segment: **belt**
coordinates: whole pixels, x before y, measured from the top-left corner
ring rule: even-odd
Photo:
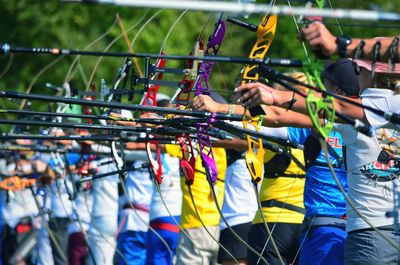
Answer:
[[[305,225],[306,229],[311,226],[311,227],[318,226],[332,226],[341,228],[345,229],[346,227],[346,221],[345,216],[343,217],[338,217],[320,216],[316,216],[314,217],[306,218],[303,223]]]
[[[123,209],[132,209],[139,210],[145,212],[150,212],[150,209],[148,207],[137,204],[132,204],[134,203],[130,204],[128,203],[123,206]]]
[[[312,163],[310,167],[313,166],[329,167],[329,164],[327,163],[317,162],[317,161],[313,163]],[[330,166],[332,166],[334,168],[341,168],[342,166],[342,164],[330,164]]]
[[[274,207],[283,208],[292,211],[302,214],[306,214],[304,213],[306,212],[304,208],[290,204],[271,199],[271,200],[262,201],[261,204],[262,207]]]
[[[395,229],[394,225],[385,225],[387,226],[383,226],[375,227],[379,230],[388,231],[394,231]],[[372,228],[365,228],[363,229],[359,229],[353,230],[348,232],[348,234],[351,234],[356,232],[373,231],[375,230]]]
[[[292,174],[276,173],[267,173],[269,172],[265,173],[265,177],[268,178],[278,178],[282,177],[289,178],[305,178],[305,174]]]
[[[18,234],[22,234],[32,231],[32,224],[22,224],[20,223],[16,225],[15,230],[17,233]]]
[[[150,224],[151,227],[153,228],[162,229],[160,230],[165,230],[176,233],[179,233],[180,230],[178,226],[173,224],[161,222],[153,221],[151,221]]]

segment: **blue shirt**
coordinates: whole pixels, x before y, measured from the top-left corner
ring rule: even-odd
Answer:
[[[312,165],[306,172],[306,180],[304,192],[304,204],[306,211],[305,218],[319,215],[337,217],[342,217],[345,213],[346,203],[345,198],[335,181],[330,171],[329,167],[322,165]],[[289,139],[297,142],[301,144],[304,144],[309,136],[311,136],[311,129],[293,128],[288,128]],[[343,158],[342,145],[342,138],[339,132],[332,131],[326,141],[335,151],[339,157]],[[348,188],[347,182],[346,171],[343,164],[338,168],[334,167],[335,173],[346,193]],[[322,149],[315,160],[319,164],[328,164]],[[330,161],[334,165],[339,165],[337,160],[330,152],[329,154]]]

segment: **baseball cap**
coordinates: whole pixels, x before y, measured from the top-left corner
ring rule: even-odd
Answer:
[[[360,92],[359,81],[359,77],[356,71],[354,62],[348,59],[340,59],[336,62],[328,61],[326,62],[325,69],[321,74],[321,78],[329,80],[331,83],[335,85],[344,92],[345,92],[346,96],[358,96]]]

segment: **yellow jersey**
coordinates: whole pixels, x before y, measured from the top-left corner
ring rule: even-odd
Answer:
[[[205,226],[218,226],[220,221],[220,215],[216,207],[214,199],[206,176],[205,169],[202,164],[202,160],[199,153],[196,158],[194,181],[191,187],[193,198],[199,214]],[[184,176],[181,179],[181,184],[183,196],[182,210],[180,220],[182,226],[184,229],[202,227],[194,208]],[[224,193],[224,183],[227,165],[225,149],[221,148],[213,148],[214,157],[215,159],[218,172],[218,178],[214,186],[214,187],[219,205],[222,208]],[[176,154],[176,151],[172,152],[172,148],[167,147],[167,152],[169,148],[170,152]]]
[[[294,223],[299,224],[303,222],[305,211],[303,201],[303,197],[305,181],[305,171],[289,158],[284,155],[278,155],[275,153],[270,151],[266,151],[265,160],[265,168],[264,177],[259,195],[265,220],[267,222],[271,222]],[[290,149],[291,153],[304,165],[304,160],[303,151],[298,149]],[[263,221],[260,211],[258,210],[252,223],[262,223]]]

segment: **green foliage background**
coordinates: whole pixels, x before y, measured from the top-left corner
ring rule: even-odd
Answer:
[[[133,48],[135,52],[158,53],[168,31],[182,11],[164,10],[150,21],[148,20],[160,10],[149,10],[137,8],[119,7],[108,5],[93,5],[65,3],[54,0],[39,1],[27,0],[10,1],[0,0],[0,43],[8,43],[15,46],[30,47],[61,47],[71,49],[83,49],[109,30],[108,34],[91,46],[88,50],[103,50],[113,41],[110,51],[128,51],[128,47],[116,22],[116,15],[119,14],[127,30],[132,28],[128,33],[130,40],[136,38]],[[25,92],[31,86],[31,93],[47,94],[54,95],[55,92],[45,87],[46,81],[58,86],[69,80],[74,88],[84,90],[87,86],[87,80],[92,74],[98,87],[102,78],[110,85],[123,61],[123,58],[105,58],[100,61],[97,70],[93,70],[98,58],[90,57],[81,57],[78,64],[72,65],[74,56],[59,57],[51,55],[8,54],[0,56],[0,90],[11,90]],[[211,15],[211,22],[207,23],[211,14],[189,11],[179,20],[166,41],[165,51],[169,54],[188,55],[192,49],[194,42],[204,28],[205,37],[211,33],[217,15]],[[268,54],[271,57],[306,59],[300,42],[296,38],[297,31],[292,17],[280,17],[275,38]],[[228,25],[227,34],[220,50],[220,55],[239,56],[247,57],[255,40],[255,34],[233,25]],[[345,35],[357,37],[390,36],[399,33],[400,25],[386,23],[384,28],[371,27],[376,23],[353,21],[340,21],[340,25],[353,24],[360,24],[364,26],[342,26]],[[212,89],[232,91],[235,79],[242,66],[235,64],[220,63],[214,69],[212,76]],[[333,8],[350,8],[365,9],[378,8],[383,11],[396,11],[393,1],[358,1],[342,0],[332,2]],[[7,99],[0,99],[0,108],[18,108],[20,102]],[[48,104],[34,102],[31,109],[44,111],[55,107]],[[262,15],[254,15],[246,20],[257,25]],[[184,62],[176,62],[168,61],[168,67],[184,67]],[[160,91],[170,95],[174,92],[173,88],[162,87]],[[340,34],[336,25],[329,26],[335,33]],[[173,76],[168,79],[180,81],[182,77]],[[8,126],[0,125],[3,132],[7,131]],[[3,114],[6,118],[13,119],[18,117]],[[295,5],[304,6],[298,0]],[[334,24],[335,20],[329,20],[328,23]],[[139,60],[143,70],[144,62]],[[229,98],[229,92],[223,95]]]

